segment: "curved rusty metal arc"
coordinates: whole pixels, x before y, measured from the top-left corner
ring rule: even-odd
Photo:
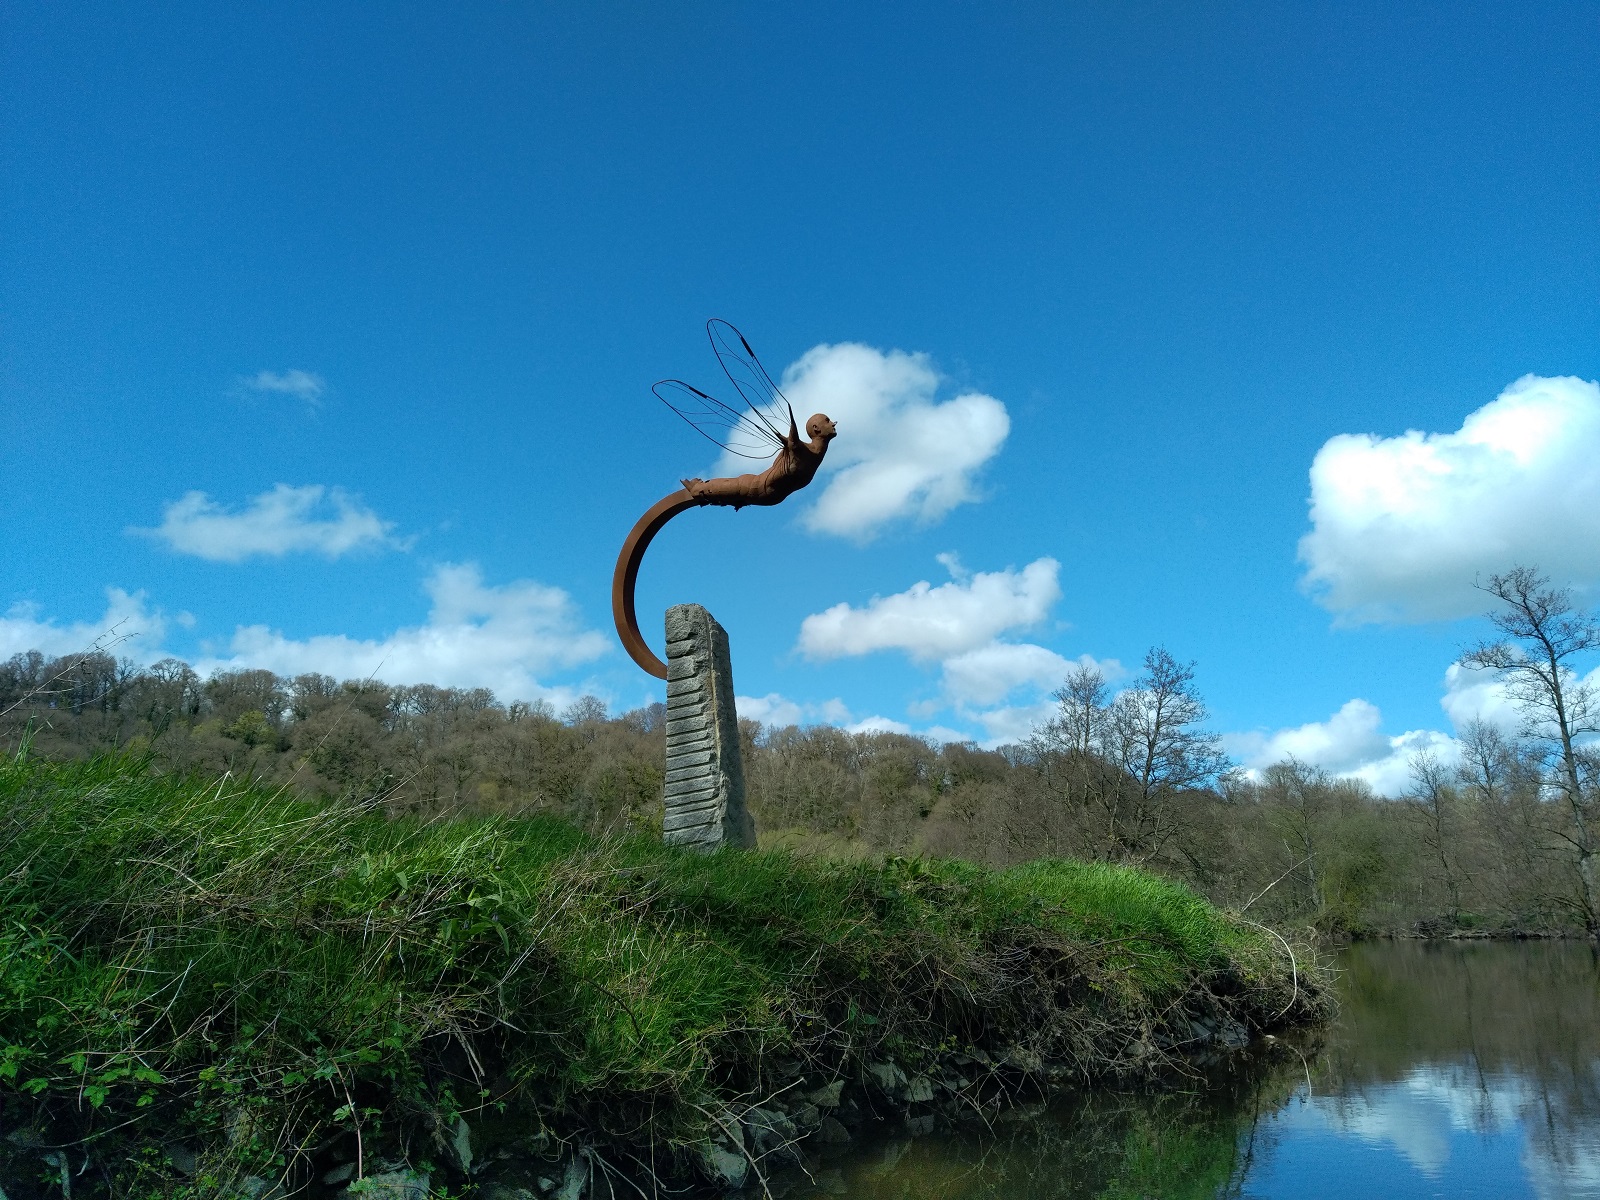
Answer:
[[[614,572],[612,593],[613,615],[619,638],[631,658],[646,672],[664,681],[667,677],[667,667],[646,644],[638,628],[634,594],[638,572],[644,553],[658,531],[672,518],[686,509],[703,505],[706,500],[692,496],[686,489],[680,489],[660,499],[638,520],[622,546]]]

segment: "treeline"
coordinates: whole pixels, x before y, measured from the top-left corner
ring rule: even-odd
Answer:
[[[664,767],[663,707],[639,710],[610,721],[600,700],[587,696],[559,717],[547,703],[500,703],[489,690],[392,685],[371,681],[340,681],[314,672],[284,679],[267,670],[223,671],[203,679],[186,663],[168,658],[147,668],[101,653],[51,660],[35,652],[15,656],[0,667],[0,737],[12,748],[30,738],[32,752],[48,758],[80,758],[114,748],[148,756],[164,771],[258,781],[324,797],[379,799],[393,811],[484,813],[552,812],[594,831],[659,821]]]
[[[852,733],[830,726],[772,728],[741,722],[749,797],[763,845],[785,844],[813,854],[957,857],[998,867],[1055,856],[1139,864],[1187,883],[1214,901],[1268,924],[1315,927],[1320,933],[1595,930],[1592,831],[1599,760],[1583,741],[1600,710],[1569,668],[1572,655],[1600,645],[1593,622],[1531,571],[1500,577],[1507,639],[1472,651],[1516,683],[1518,666],[1530,664],[1518,699],[1530,714],[1525,734],[1514,738],[1482,723],[1465,729],[1459,765],[1418,757],[1408,797],[1378,798],[1363,784],[1290,759],[1247,779],[1223,755],[1189,667],[1159,648],[1147,656],[1141,676],[1115,695],[1093,670],[1077,669],[1058,692],[1056,713],[1023,744],[989,750],[889,733]],[[99,652],[55,661],[33,652],[0,664],[0,744],[53,758],[80,758],[113,748],[147,755],[164,771],[258,780],[312,795],[377,799],[391,810],[447,815],[552,813],[592,831],[660,829],[665,713],[660,704],[611,717],[592,696],[558,714],[546,704],[501,703],[488,691],[344,681],[313,673],[285,680],[263,670],[221,672],[206,679],[172,658],[145,669]],[[1538,681],[1554,680],[1559,707]]]

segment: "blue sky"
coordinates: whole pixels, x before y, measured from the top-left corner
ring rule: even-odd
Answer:
[[[614,642],[607,598],[616,548],[643,508],[717,457],[649,393],[667,375],[724,390],[702,323],[724,316],[841,427],[819,481],[780,509],[690,512],[657,540],[640,581],[640,612],[699,600],[729,628],[747,712],[1005,739],[1027,726],[1069,659],[1135,666],[1152,644],[1193,660],[1215,724],[1244,762],[1288,750],[1383,783],[1409,748],[1446,740],[1476,694],[1445,671],[1481,630],[1471,578],[1527,560],[1586,590],[1600,577],[1600,317],[1600,21],[1591,5],[755,5],[66,7],[10,3],[0,36],[0,402],[4,412],[0,649],[69,650],[127,614],[120,654],[486,686],[561,703],[586,690],[628,708],[659,694]],[[961,429],[919,448],[918,431]]]

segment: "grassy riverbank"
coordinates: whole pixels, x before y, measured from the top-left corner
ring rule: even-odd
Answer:
[[[13,1198],[63,1163],[78,1173],[74,1194],[212,1194],[247,1177],[317,1179],[331,1163],[355,1162],[358,1175],[401,1159],[458,1188],[498,1146],[558,1159],[564,1145],[671,1176],[703,1171],[712,1142],[751,1158],[736,1120],[771,1094],[850,1080],[868,1106],[876,1094],[914,1106],[919,1094],[894,1083],[953,1056],[1014,1087],[1149,1069],[1218,1020],[1260,1029],[1313,1016],[1322,1002],[1315,978],[1265,931],[1227,918],[1183,889],[1130,869],[1042,861],[1002,872],[936,860],[835,863],[774,853],[683,854],[644,838],[599,841],[550,820],[407,821],[230,782],[153,775],[131,759],[62,765],[25,761],[0,764],[0,1073],[7,1156],[0,1172]]]

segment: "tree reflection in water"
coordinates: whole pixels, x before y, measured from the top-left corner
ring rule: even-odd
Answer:
[[[1138,1196],[1188,1200],[1331,1196],[1600,1196],[1600,961],[1588,943],[1375,943],[1354,946],[1342,954],[1341,1016],[1315,1044],[1285,1048],[1167,1092],[1103,1092],[1009,1113],[994,1125],[911,1139],[889,1133],[822,1163],[811,1174],[774,1181],[774,1192],[795,1200],[834,1195],[869,1200],[1133,1200]]]

